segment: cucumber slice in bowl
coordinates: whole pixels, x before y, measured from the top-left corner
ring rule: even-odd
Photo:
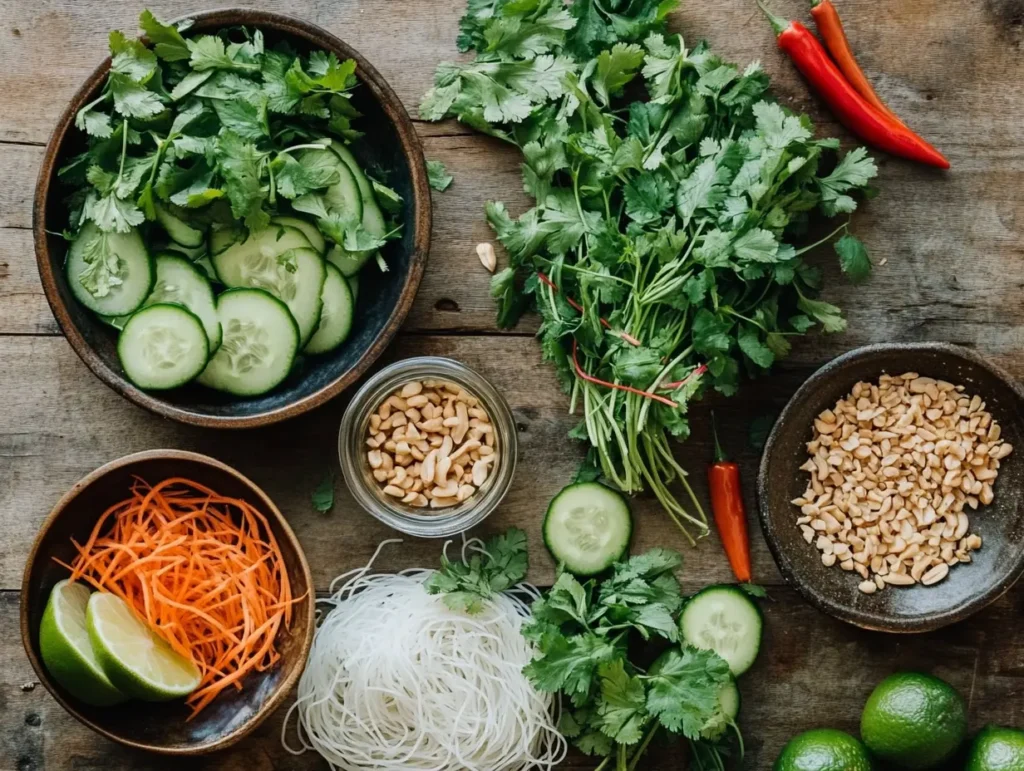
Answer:
[[[180,305],[154,304],[132,314],[118,338],[118,353],[121,364],[128,378],[140,388],[151,390],[164,390],[184,385],[203,371],[209,357],[209,342],[205,328],[198,317]]]
[[[347,280],[333,264],[326,264],[327,274],[322,293],[323,308],[317,328],[304,349],[305,353],[314,354],[326,353],[341,345],[348,336],[352,326],[354,302]]]
[[[316,331],[323,305],[321,295],[326,277],[326,266],[320,255],[306,244],[306,248],[289,248],[278,252],[273,250],[232,248],[214,258],[218,274],[225,285],[231,288],[261,288],[285,303],[298,325],[300,332],[300,346],[304,346]],[[274,243],[279,243],[291,240],[285,237]],[[299,232],[289,229],[293,234]]]
[[[133,229],[129,233],[102,232],[94,223],[90,222],[83,227],[70,247],[65,268],[67,281],[74,297],[87,308],[102,316],[119,316],[132,313],[140,307],[152,289],[155,275],[154,264],[137,230]]]
[[[261,289],[229,289],[218,297],[218,314],[223,332],[223,342],[199,377],[198,382],[211,388],[240,396],[256,396],[271,390],[286,378],[291,369],[300,346],[299,329],[287,306],[271,294]]]
[[[174,242],[188,248],[200,247],[205,242],[206,237],[203,231],[193,227],[182,219],[175,211],[160,203],[155,203],[155,209],[157,220]]]
[[[203,324],[208,338],[211,352],[220,345],[221,331],[217,315],[214,293],[207,278],[196,265],[176,252],[163,252],[155,258],[156,280],[151,292],[142,305],[143,308],[158,304],[176,304],[182,306],[197,316]],[[101,320],[122,331],[132,315],[114,317],[100,316]]]
[[[682,639],[697,648],[714,651],[728,663],[734,676],[739,676],[748,670],[754,662],[760,649],[763,625],[762,615],[759,607],[741,588],[729,585],[706,587],[689,600],[680,617],[679,623]]]
[[[290,216],[281,215],[271,218],[271,226],[289,227],[300,231],[307,239],[312,247],[322,255],[326,252],[326,239],[313,222],[296,216]]]
[[[629,504],[623,495],[603,485],[591,482],[570,485],[557,494],[548,506],[543,525],[543,535],[546,546],[554,558],[573,574],[580,576],[590,576],[602,573],[626,554],[632,533],[632,518]]]

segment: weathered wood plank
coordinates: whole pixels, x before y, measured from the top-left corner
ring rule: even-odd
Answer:
[[[906,669],[931,672],[950,681],[969,701],[972,730],[990,722],[1018,726],[1024,719],[1024,710],[1019,699],[1024,643],[1011,634],[989,632],[1017,624],[1024,607],[1024,594],[1016,590],[970,621],[936,634],[896,637],[859,631],[817,612],[801,602],[792,589],[778,587],[765,607],[766,637],[760,658],[740,683],[743,698],[740,722],[748,745],[744,769],[767,770],[788,738],[801,731],[826,725],[857,733],[862,705],[876,683],[891,672]],[[65,713],[40,685],[26,692],[21,686],[34,682],[34,675],[20,647],[16,594],[0,592],[0,708],[6,716],[0,729],[0,750],[8,768],[29,771],[65,769],[178,769],[181,763],[128,751],[91,733]],[[189,762],[195,770],[250,771],[327,769],[315,756],[292,757],[282,750],[279,738],[284,709],[234,750]],[[649,771],[681,771],[685,764],[680,747],[665,743],[642,767]],[[569,771],[592,769],[594,762],[576,758],[560,767]]]
[[[61,495],[85,473],[121,455],[149,448],[174,447],[207,453],[239,468],[265,489],[288,516],[307,552],[317,586],[323,589],[336,574],[366,563],[378,543],[394,533],[357,507],[338,481],[338,501],[332,514],[320,515],[311,508],[310,494],[329,470],[337,470],[337,431],[344,402],[342,398],[313,413],[278,426],[245,433],[203,430],[159,419],[125,401],[92,376],[61,337],[0,337],[0,360],[6,364],[0,390],[3,418],[0,424],[0,526],[5,546],[0,563],[0,588],[19,587],[24,558],[42,520]],[[515,525],[529,532],[532,557],[531,579],[540,584],[551,582],[554,567],[540,541],[539,525],[548,500],[571,479],[582,456],[580,445],[565,436],[576,421],[566,414],[568,402],[558,389],[552,370],[539,360],[532,339],[518,338],[404,336],[393,348],[391,359],[421,354],[446,355],[464,362],[502,385],[519,425],[520,452],[516,480],[508,498],[483,528],[486,533]],[[681,549],[687,558],[687,574],[695,584],[729,579],[729,569],[713,536],[690,550],[681,534],[651,500],[636,504],[638,526],[634,547],[671,546]],[[743,461],[751,509],[756,457],[745,440],[749,420],[767,410],[777,409],[803,376],[781,377],[755,401],[734,401],[719,414],[733,451]],[[704,469],[709,455],[706,411],[711,402],[696,409],[694,435],[679,454],[691,472],[698,495],[705,501]],[[404,546],[384,551],[380,564],[387,569],[436,564],[441,542],[408,538]],[[753,519],[755,573],[759,581],[778,584],[778,575]]]

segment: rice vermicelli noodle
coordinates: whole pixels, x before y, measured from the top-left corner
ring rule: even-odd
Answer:
[[[483,610],[474,615],[449,609],[442,595],[429,595],[422,585],[435,571],[415,568],[397,573],[370,573],[371,564],[338,577],[331,585],[331,598],[319,601],[325,608],[298,691],[298,698],[285,719],[285,732],[295,712],[300,748],[285,746],[292,754],[315,749],[333,768],[346,771],[428,769],[435,771],[527,771],[552,768],[566,756],[567,744],[555,727],[554,696],[536,691],[521,672],[535,652],[520,630],[538,590],[525,584],[483,602]],[[481,549],[481,542],[471,539],[462,550]]]

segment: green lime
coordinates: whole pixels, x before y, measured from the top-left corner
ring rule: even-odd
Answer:
[[[961,746],[967,734],[966,708],[962,698],[954,688],[940,678],[918,673],[897,673],[883,680],[874,690],[866,703],[861,719],[861,736],[868,748],[878,756],[900,767],[910,769],[930,769],[947,759]]]
[[[872,771],[873,765],[866,749],[857,739],[845,732],[833,729],[815,729],[797,735],[784,747],[773,767],[773,771]]]
[[[149,628],[124,601],[112,594],[97,592],[89,599],[86,617],[90,640],[101,664],[111,681],[123,692],[145,701],[164,701],[188,695],[199,685],[201,675],[195,664],[174,651],[171,646]]]
[[[57,583],[51,593],[40,624],[39,639],[41,656],[48,672],[71,694],[85,703],[96,706],[109,706],[125,701],[126,697],[112,685],[102,668],[93,650],[86,626],[86,610],[90,595],[89,589],[81,584],[64,580]]]
[[[964,771],[1024,771],[1024,731],[1008,728],[990,725],[980,731],[973,742]]]

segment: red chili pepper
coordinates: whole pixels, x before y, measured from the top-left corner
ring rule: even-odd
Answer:
[[[798,69],[822,97],[844,125],[863,140],[879,149],[904,158],[945,169],[950,167],[949,161],[935,148],[904,125],[893,121],[867,101],[846,79],[815,36],[799,21],[788,22],[770,12],[761,2],[757,0],[777,35],[779,48],[787,53]]]
[[[748,584],[751,580],[751,561],[745,509],[740,481],[739,468],[736,463],[728,461],[721,448],[718,438],[713,413],[712,424],[715,446],[715,461],[708,469],[709,488],[713,515],[723,546],[733,571],[739,582]]]
[[[831,0],[811,0],[812,5],[811,14],[829,52],[848,81],[863,97],[880,111],[901,124],[902,122],[877,94],[854,56],[838,12]]]

